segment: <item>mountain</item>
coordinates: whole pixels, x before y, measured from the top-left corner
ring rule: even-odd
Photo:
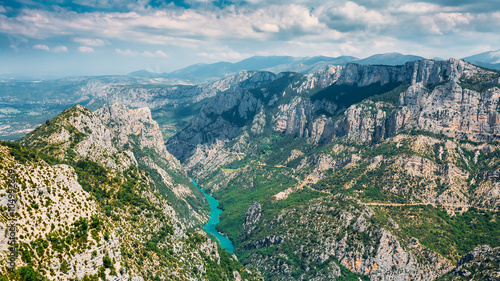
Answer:
[[[373,55],[369,57],[355,61],[356,63],[366,65],[403,65],[408,62],[426,59],[423,57],[411,55],[405,55],[398,53],[386,53],[384,54],[379,54]]]
[[[203,104],[218,93],[239,86],[249,88],[255,87],[245,81],[260,81],[259,77],[252,78],[253,75],[262,75],[259,71],[270,72],[269,77],[281,72],[296,72],[306,74],[312,74],[326,68],[329,65],[343,65],[359,61],[356,57],[342,56],[336,58],[323,56],[307,57],[275,56],[255,56],[236,63],[197,64],[169,73],[154,73],[143,70],[137,71],[125,76],[112,76],[78,77],[48,80],[22,81],[14,79],[7,79],[0,81],[0,138],[6,140],[17,140],[48,119],[54,117],[63,110],[76,104],[82,105],[94,110],[104,105],[119,102],[131,107],[151,107],[153,116],[159,123],[164,137],[168,138],[184,127],[197,112]],[[408,60],[421,59],[418,57],[395,54],[380,55],[370,62],[384,65],[403,64]]]
[[[0,196],[2,218],[0,222],[2,235],[6,236],[9,215],[7,205],[12,196],[5,187],[12,182],[17,182],[15,216],[17,245],[19,250],[15,271],[10,272],[6,266],[0,269],[0,280],[233,280],[237,279],[260,280],[260,274],[256,270],[244,267],[233,257],[214,242],[198,226],[206,221],[204,196],[191,184],[176,159],[172,158],[165,148],[158,125],[152,120],[149,108],[129,109],[119,103],[93,112],[81,106],[69,108],[19,141],[30,148],[16,143],[0,142],[0,171],[3,190]],[[0,244],[2,264],[7,264],[9,245],[7,239],[1,239]]]
[[[313,72],[320,68],[322,68],[329,64],[336,65],[343,64],[357,60],[355,57],[343,56],[336,58],[322,56],[312,57],[273,56],[256,56],[234,63],[220,62],[209,64],[196,64],[168,73],[153,73],[142,70],[130,73],[129,76],[163,78],[178,84],[202,84],[212,82],[243,71],[268,71],[276,73],[284,71],[292,71],[306,73]]]
[[[313,73],[329,65],[344,65],[348,63],[355,62],[361,64],[400,65],[406,64],[406,62],[424,59],[423,57],[393,53],[375,55],[361,60],[351,56],[329,57],[324,56],[306,57],[278,56],[254,56],[235,63],[221,62],[210,64],[197,64],[169,73],[162,73],[160,74],[148,72],[143,70],[134,72],[129,74],[131,76],[148,77],[147,78],[155,77],[167,79],[181,83],[186,83],[197,84],[211,82],[242,71],[268,71],[276,73],[285,72],[297,72],[305,74]]]
[[[498,51],[492,51],[486,52],[471,56],[463,58],[464,61],[470,62],[480,66],[486,67],[488,68],[500,70],[500,50],[496,50]]]
[[[66,160],[77,161],[85,159],[99,164],[106,168],[114,169],[122,173],[134,165],[148,172],[155,181],[160,193],[168,197],[184,224],[189,227],[200,225],[208,218],[208,208],[199,203],[204,201],[204,196],[191,184],[187,178],[182,179],[182,170],[180,164],[166,149],[158,124],[152,118],[149,108],[129,109],[122,104],[115,104],[111,106],[104,106],[94,112],[79,105],[68,109],[52,120],[47,122],[20,140],[20,144],[28,146],[39,152],[52,155],[61,161]]]
[[[344,66],[330,66],[326,69],[307,76],[294,73],[283,73],[260,92],[241,90],[223,93],[202,108],[200,113],[187,128],[169,140],[168,147],[175,157],[183,161],[190,157],[200,144],[209,145],[229,140],[239,135],[244,125],[257,115],[266,103],[275,108],[279,99],[276,91],[283,91],[284,100],[292,103],[282,106],[273,117],[273,129],[291,134],[310,137],[318,141],[327,141],[334,137],[346,135],[361,141],[375,141],[407,128],[427,129],[437,133],[442,132],[455,136],[465,134],[476,140],[489,140],[498,138],[498,113],[488,113],[496,108],[496,93],[489,93],[485,96],[492,99],[492,105],[487,99],[479,104],[479,108],[472,108],[477,111],[463,114],[475,114],[484,112],[493,116],[484,115],[477,123],[471,115],[453,117],[449,120],[441,121],[438,111],[460,111],[460,103],[453,104],[453,109],[447,108],[450,104],[441,102],[455,88],[477,89],[482,90],[498,83],[498,75],[454,59],[446,61],[434,61],[426,60],[407,63],[402,67],[394,66],[378,66],[351,64]],[[365,109],[359,106],[382,112],[375,120],[363,120],[357,114]],[[324,119],[319,113],[324,113],[327,117],[345,113],[344,118],[334,123],[331,118]],[[368,98],[387,102],[380,104],[356,104]],[[442,90],[433,92],[428,96],[423,94],[439,84]],[[386,106],[397,109],[392,116],[384,111]],[[485,74],[482,79],[473,80],[473,74]],[[432,102],[437,107],[425,108],[427,102]],[[379,122],[380,118],[384,122],[371,124],[365,122]],[[273,88],[275,92],[270,92],[267,88]],[[420,117],[411,116],[418,113]],[[226,118],[216,118],[220,115]],[[400,96],[401,91],[406,93]]]
[[[167,150],[179,160],[201,187],[218,199],[223,210],[217,230],[232,239],[236,249],[235,253],[243,264],[258,268],[266,280],[329,280],[347,278],[354,280],[403,280],[408,279],[431,280],[447,276],[459,264],[459,260],[481,245],[499,248],[500,226],[497,222],[500,214],[500,73],[478,67],[457,59],[439,61],[423,60],[409,62],[401,66],[348,64],[328,67],[308,75],[287,72],[278,74],[273,80],[255,89],[240,89],[220,93],[204,105],[188,126],[167,141]]]

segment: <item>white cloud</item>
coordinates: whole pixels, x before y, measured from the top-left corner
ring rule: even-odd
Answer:
[[[2,6],[0,4],[0,13],[5,13],[6,11],[6,9]]]
[[[52,49],[52,53],[53,52],[57,53],[68,52],[68,50],[66,46],[60,45],[61,46],[57,46]]]
[[[178,8],[172,5],[167,10],[148,7],[141,9],[130,9],[131,12],[115,12],[97,11],[85,13],[76,13],[66,9],[45,11],[26,8],[19,11],[18,16],[8,17],[0,12],[0,33],[18,36],[23,43],[8,43],[20,50],[33,47],[32,38],[49,40],[56,37],[58,44],[65,44],[59,38],[69,38],[78,44],[80,52],[99,50],[106,53],[107,48],[97,48],[113,43],[115,53],[135,57],[139,60],[144,57],[159,58],[169,57],[169,61],[182,61],[183,57],[199,55],[212,60],[235,59],[258,53],[307,55],[324,54],[342,54],[363,57],[374,52],[384,52],[397,51],[405,53],[430,54],[434,51],[434,56],[447,56],[446,45],[454,47],[461,43],[460,50],[473,50],[479,46],[492,46],[492,50],[500,48],[500,12],[472,10],[461,14],[462,6],[446,6],[444,1],[432,2],[425,0],[410,1],[404,0],[391,0],[382,4],[378,1],[368,0],[361,1],[353,0],[323,1],[301,0],[275,0],[271,1],[251,0],[237,0],[234,5],[227,5],[222,8],[213,6],[209,1],[203,4],[194,3],[190,9]],[[94,7],[113,7],[119,0],[91,0]],[[464,34],[475,40],[465,41]],[[453,55],[457,56],[457,49],[452,49]],[[228,49],[217,49],[221,46],[229,46]]]
[[[122,55],[133,56],[131,55],[136,55],[139,53],[137,52],[129,50],[131,49],[122,50],[118,48],[117,49],[116,47],[115,52]]]
[[[416,2],[412,3],[408,3],[401,6],[395,8],[394,11],[406,13],[411,14],[420,14],[433,13],[442,11],[443,8],[441,6],[434,4],[422,2]]]
[[[90,47],[86,46],[80,46],[79,48],[78,46],[78,51],[84,53],[90,53],[94,52],[94,49]]]
[[[50,49],[47,45],[37,44],[39,45],[34,45],[33,48],[36,49],[41,50],[50,51]]]
[[[161,50],[157,50],[156,52],[155,50],[155,55],[161,57],[168,57],[168,55],[162,51]]]
[[[124,50],[117,48],[115,50],[116,53],[127,56],[136,56],[155,57],[168,57],[168,55],[162,51],[161,50],[157,50],[154,52],[146,51],[142,52],[138,52],[138,51],[128,49]]]
[[[83,45],[96,47],[98,46],[102,46],[106,45],[106,42],[105,42],[101,39],[80,38],[79,38],[74,38],[73,41],[77,43],[79,43]]]
[[[420,24],[428,29],[432,33],[441,35],[447,33],[458,31],[458,28],[468,26],[474,18],[471,14],[465,13],[440,13],[432,15],[428,15],[420,17]]]

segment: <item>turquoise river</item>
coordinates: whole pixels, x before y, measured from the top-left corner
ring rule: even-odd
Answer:
[[[220,241],[221,247],[228,251],[229,253],[233,253],[235,248],[231,240],[226,237],[217,231],[215,227],[220,221],[219,217],[222,212],[222,210],[218,208],[219,202],[215,198],[208,194],[203,190],[198,187],[197,182],[193,179],[193,184],[203,193],[205,197],[208,201],[210,205],[210,217],[208,223],[204,227],[206,231],[214,236]]]

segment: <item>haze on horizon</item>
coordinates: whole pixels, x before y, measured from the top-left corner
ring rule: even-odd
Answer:
[[[0,74],[21,74],[37,76],[100,75],[124,74],[141,69],[156,72],[168,72],[196,63],[211,63],[219,61],[235,62],[255,55],[326,56],[337,57],[343,55],[364,58],[377,53],[397,52],[427,57],[459,58],[500,48],[500,6],[497,1],[447,0],[430,1],[392,0],[383,4],[373,0],[338,1],[280,0],[265,1],[257,0],[237,1],[181,0],[167,1],[151,0],[91,0],[19,0],[15,1],[0,1]]]

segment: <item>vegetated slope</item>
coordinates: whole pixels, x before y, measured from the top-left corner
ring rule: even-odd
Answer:
[[[18,253],[15,272],[11,272],[6,266],[10,247],[6,238],[0,241],[0,260],[2,264],[0,271],[0,280],[185,280],[189,279],[204,280],[234,280],[239,276],[252,280],[260,279],[258,272],[245,268],[199,229],[188,230],[178,217],[170,202],[158,193],[158,188],[147,172],[132,165],[122,170],[104,167],[97,163],[84,158],[61,160],[49,155],[40,154],[30,149],[14,143],[1,142],[0,147],[0,173],[1,235],[5,237],[9,217],[7,205],[9,195],[15,195],[16,200],[15,217]],[[15,194],[7,192],[10,168],[14,171],[17,188]]]
[[[500,262],[500,247],[492,248],[483,245],[474,249],[474,250],[460,259],[456,268],[444,276],[439,279],[440,280],[500,280],[500,270],[498,266]]]
[[[123,172],[132,166],[136,166],[148,172],[153,179],[160,193],[168,198],[184,224],[189,227],[203,224],[208,218],[208,206],[201,192],[194,187],[186,176],[177,160],[167,152],[158,124],[152,119],[149,108],[129,109],[121,104],[115,104],[111,106],[105,106],[94,112],[81,106],[76,106],[68,109],[55,118],[42,125],[18,142],[30,147],[37,151],[54,156],[60,160],[88,160],[98,163],[103,166]]]
[[[202,187],[220,201],[223,209],[219,229],[233,240],[239,260],[260,268],[267,280],[340,279],[348,272],[376,279],[388,280],[406,278],[429,280],[439,277],[451,269],[461,257],[481,244],[499,247],[500,157],[500,103],[499,74],[473,66],[462,61],[452,59],[447,61],[418,61],[397,67],[348,65],[344,67],[331,67],[311,75],[284,73],[266,86],[256,89],[222,94],[206,105],[188,127],[167,142],[168,150],[182,161]]]

